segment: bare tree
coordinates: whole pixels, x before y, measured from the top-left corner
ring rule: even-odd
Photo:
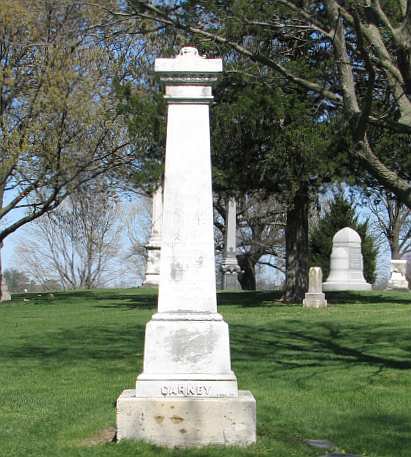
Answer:
[[[53,2],[46,0],[0,0],[0,242],[21,227],[57,207],[77,188],[101,175],[111,173],[127,164],[127,170],[132,171],[135,157],[128,141],[125,125],[117,109],[114,82],[126,78],[131,53],[138,60],[139,48],[134,38],[114,40],[107,30],[115,31],[115,20],[81,0],[64,0]],[[100,6],[113,4],[112,0],[102,0]]]
[[[129,244],[129,246],[123,259],[132,270],[136,279],[136,283],[143,283],[146,260],[146,251],[145,247],[149,238],[151,227],[151,199],[140,194],[134,204],[129,210],[125,220],[126,234]]]
[[[108,285],[111,280],[112,264],[119,254],[120,250],[122,225],[120,206],[115,196],[110,191],[101,188],[98,182],[70,195],[60,207],[36,220],[26,231],[26,240],[17,248],[18,254],[25,271],[43,285],[51,279],[58,279],[63,289],[92,288]]]
[[[256,290],[256,265],[267,266],[284,273],[285,269],[285,239],[284,235],[286,212],[286,206],[273,197],[265,196],[260,192],[255,192],[244,195],[237,199],[237,258],[241,271],[239,278],[240,283],[243,289],[250,290]],[[222,247],[226,209],[224,205],[225,200],[224,196],[218,196],[214,202],[216,213],[215,219],[217,252],[222,252]]]
[[[411,254],[411,210],[403,204],[399,202],[395,195],[381,188],[371,188],[362,194],[362,204],[365,204],[371,215],[371,219],[370,228],[377,243],[381,245],[388,243],[392,259],[400,259],[408,254]]]

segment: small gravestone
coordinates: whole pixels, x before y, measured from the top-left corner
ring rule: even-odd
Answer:
[[[303,303],[304,308],[323,308],[327,307],[327,301],[323,292],[322,291],[322,271],[320,267],[311,267],[309,271],[309,289],[305,296]]]
[[[350,227],[346,227],[338,231],[334,236],[330,264],[330,272],[326,282],[323,285],[323,291],[371,290],[372,286],[366,282],[363,273],[363,259],[361,251],[361,239],[358,233]]]
[[[391,276],[387,286],[388,289],[405,290],[409,290],[409,284],[406,278],[407,260],[391,260]]]
[[[11,296],[9,292],[8,288],[4,275],[2,275],[1,284],[0,302],[6,301],[10,301],[11,300]]]

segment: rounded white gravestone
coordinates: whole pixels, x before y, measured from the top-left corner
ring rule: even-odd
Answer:
[[[323,291],[358,290],[370,290],[372,286],[366,282],[363,273],[363,260],[361,250],[361,239],[358,233],[350,227],[345,227],[336,233],[333,238],[333,244],[330,263],[330,272],[327,280],[323,285]]]

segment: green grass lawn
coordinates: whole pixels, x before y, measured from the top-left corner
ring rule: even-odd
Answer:
[[[232,361],[241,388],[252,391],[257,401],[257,444],[248,448],[208,448],[189,450],[167,450],[136,442],[104,443],[104,437],[115,424],[115,400],[124,388],[132,388],[142,365],[145,324],[153,312],[156,299],[151,291],[130,289],[55,294],[29,297],[25,302],[22,296],[0,306],[0,457],[131,456],[268,456],[272,457],[323,456],[327,452],[306,446],[304,439],[326,439],[335,443],[340,450],[370,457],[409,457],[411,453],[411,293],[378,292],[337,294],[328,297],[332,306],[325,310],[308,310],[279,303],[273,293],[219,293],[220,311],[230,325]]]

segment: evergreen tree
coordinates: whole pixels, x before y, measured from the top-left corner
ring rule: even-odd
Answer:
[[[361,246],[363,259],[364,271],[364,275],[367,282],[374,283],[375,279],[376,261],[377,251],[373,239],[368,232],[368,221],[363,222],[359,222],[355,210],[349,202],[341,195],[337,195],[326,213],[320,220],[317,227],[312,232],[310,238],[310,266],[319,266],[322,268],[324,280],[328,277],[330,268],[330,257],[332,249],[332,240],[336,232],[345,227],[349,227],[353,229],[360,235],[362,242]]]

